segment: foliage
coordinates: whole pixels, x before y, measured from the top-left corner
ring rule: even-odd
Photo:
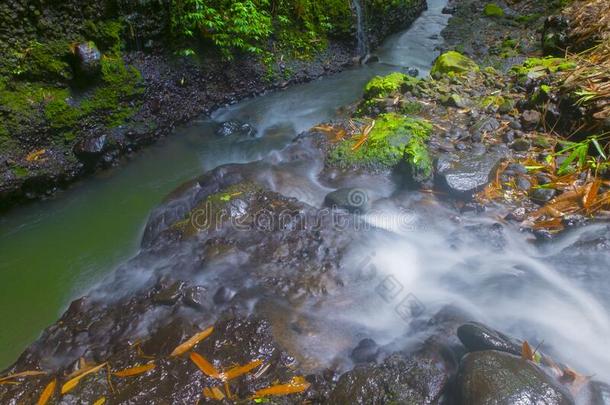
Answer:
[[[504,12],[502,8],[496,4],[494,3],[489,3],[485,5],[484,10],[484,15],[490,17],[502,17],[504,16]]]
[[[70,80],[72,77],[72,71],[67,60],[70,53],[70,43],[63,41],[54,41],[43,43],[33,41],[27,48],[15,53],[16,62],[12,69],[9,73],[17,77],[35,81],[52,82]]]
[[[330,161],[341,166],[348,166],[353,165],[370,167],[376,169],[391,168],[402,162],[406,163],[417,173],[427,178],[432,172],[432,162],[426,144],[432,130],[432,125],[425,120],[407,117],[392,113],[379,116],[366,141],[359,147],[355,147],[360,141],[353,138],[343,141],[333,150],[329,156]]]
[[[385,76],[376,76],[367,83],[364,89],[365,98],[386,97],[395,92],[401,91],[406,91],[412,89],[419,81],[419,79],[409,76],[399,72],[395,72]]]

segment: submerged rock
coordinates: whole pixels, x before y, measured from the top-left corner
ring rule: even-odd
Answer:
[[[234,120],[235,121],[229,121],[222,123],[216,131],[216,135],[223,137],[231,136],[254,137],[256,134],[256,130],[249,124]]]
[[[325,198],[325,205],[332,208],[336,207],[348,210],[349,212],[360,213],[367,211],[370,207],[369,195],[366,190],[358,188],[342,188],[327,194]]]
[[[533,363],[511,354],[493,350],[468,353],[461,361],[456,383],[458,396],[461,404],[478,405],[504,404],[509,405],[518,404],[571,405],[575,402],[567,391],[537,366]]]

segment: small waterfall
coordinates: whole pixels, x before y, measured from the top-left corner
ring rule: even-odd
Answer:
[[[358,55],[363,58],[368,54],[369,50],[369,40],[366,29],[366,17],[365,13],[364,0],[353,0],[353,6],[356,14],[357,20],[357,47]]]

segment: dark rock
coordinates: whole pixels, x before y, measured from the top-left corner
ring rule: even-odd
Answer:
[[[552,182],[552,179],[547,175],[541,173],[536,175],[536,179],[539,185],[544,185],[548,184]]]
[[[527,174],[527,169],[524,165],[516,163],[512,163],[507,166],[507,167],[505,172],[510,170],[512,173],[517,174]]]
[[[457,334],[460,340],[469,351],[497,350],[517,355],[521,355],[521,347],[520,343],[498,331],[492,329],[482,324],[474,322],[470,322],[460,326],[457,330]]]
[[[509,130],[502,135],[502,141],[508,144],[514,141],[515,137],[515,132],[511,130]]]
[[[216,292],[213,297],[213,302],[218,305],[226,304],[226,303],[230,302],[233,297],[235,296],[236,292],[233,290],[224,286],[221,286]]]
[[[325,206],[332,207],[342,208],[355,213],[361,213],[367,211],[370,207],[370,203],[368,194],[366,190],[359,188],[342,188],[327,194],[325,198]]]
[[[566,47],[568,46],[568,35],[569,23],[565,16],[557,15],[559,16],[550,16],[545,21],[542,36],[542,48],[545,54],[550,54],[560,56],[564,56]]]
[[[517,179],[516,184],[518,189],[525,191],[529,190],[531,187],[532,186],[530,181],[526,178],[522,176],[519,176]]]
[[[533,130],[537,128],[541,121],[541,115],[538,111],[532,110],[527,110],[522,113],[521,118],[521,124],[525,130]]]
[[[589,396],[589,400],[591,405],[610,405],[610,385],[599,381],[591,381],[588,385]]]
[[[185,304],[194,308],[200,309],[204,307],[205,301],[207,294],[205,287],[201,286],[195,286],[187,288],[184,292],[184,297],[183,297]]]
[[[514,404],[572,405],[574,401],[568,392],[559,384],[533,363],[512,354],[490,350],[469,353],[462,359],[456,381],[457,391],[460,403],[469,405]]]
[[[467,101],[457,94],[452,94],[448,96],[446,96],[441,98],[441,104],[446,106],[460,108],[464,108],[468,105]]]
[[[419,75],[419,70],[416,68],[408,68],[407,71],[407,75],[414,77],[420,76]]]
[[[223,137],[231,136],[254,137],[256,134],[256,130],[249,124],[238,121],[228,121],[221,124],[219,128],[216,131],[216,135]]]
[[[479,190],[489,182],[496,168],[503,158],[503,155],[498,153],[489,153],[477,156],[466,152],[461,152],[453,159],[445,159],[443,163],[440,157],[437,163],[437,170],[442,185],[454,193],[463,194],[471,194]]]
[[[97,76],[101,70],[101,53],[93,42],[86,42],[77,44],[74,51],[77,62],[77,71],[85,77],[90,78]]]
[[[531,194],[531,199],[539,203],[545,203],[551,200],[555,197],[557,192],[555,189],[549,188],[536,188]]]
[[[523,138],[515,140],[510,146],[511,148],[512,149],[518,152],[523,152],[528,151],[531,146],[530,142],[526,139]]]
[[[373,340],[369,338],[364,338],[366,339],[361,340],[358,344],[353,350],[350,357],[356,363],[362,363],[375,362],[379,354],[379,347],[377,343]]]
[[[162,305],[172,305],[176,303],[180,299],[182,295],[182,290],[185,283],[178,280],[168,287],[164,288],[155,294],[153,295],[152,299],[154,303]]]
[[[94,157],[101,156],[104,152],[106,148],[107,144],[107,137],[106,134],[94,137],[85,138],[76,143],[74,147],[74,153],[79,157]]]
[[[492,117],[485,117],[476,122],[472,128],[473,132],[484,133],[490,133],[496,130],[501,126],[498,120]]]

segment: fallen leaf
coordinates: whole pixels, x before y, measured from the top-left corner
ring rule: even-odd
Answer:
[[[106,362],[92,368],[77,376],[68,381],[62,386],[61,390],[61,394],[63,395],[69,392],[75,388],[79,384],[80,380],[89,375],[97,372],[101,369],[106,366]]]
[[[234,367],[222,373],[221,376],[223,380],[231,380],[249,372],[257,367],[263,363],[262,360],[255,360],[245,365],[241,366]]]
[[[563,369],[563,373],[559,381],[566,385],[569,385],[569,389],[571,393],[576,397],[578,393],[585,385],[590,379],[590,377],[585,376],[567,367]]]
[[[134,376],[147,372],[155,368],[155,364],[153,363],[148,363],[148,364],[125,369],[120,371],[114,372],[112,374],[119,378]]]
[[[305,391],[310,387],[310,383],[309,383],[302,377],[293,377],[289,384],[282,384],[276,385],[256,391],[253,396],[253,398],[259,398],[269,396],[278,396],[287,395],[291,394],[298,393]]]
[[[25,371],[17,373],[0,378],[0,382],[18,378],[27,377],[33,376],[44,375],[47,373],[43,371],[33,370],[31,371]]]
[[[533,351],[531,347],[527,341],[524,341],[522,345],[522,358],[526,360],[533,361],[534,361],[534,355]]]
[[[100,398],[93,403],[93,405],[102,405],[106,403],[106,398],[104,397],[102,397]]]
[[[176,347],[170,355],[171,357],[178,356],[188,351],[201,341],[209,336],[214,330],[213,326],[210,327],[201,332],[197,333],[185,342]]]
[[[213,387],[211,388],[207,387],[203,389],[203,394],[206,398],[216,400],[223,400],[225,397],[224,393],[217,387]]]
[[[586,190],[583,196],[583,206],[585,210],[589,211],[597,197],[599,189],[601,185],[601,181],[597,179],[587,185]]]
[[[1,383],[0,381],[0,385],[20,385],[20,383],[19,382],[7,381],[2,381]]]
[[[39,160],[41,156],[45,154],[47,150],[43,149],[39,149],[41,150],[36,150],[32,152],[29,153],[26,157],[26,161],[30,162]]]
[[[221,379],[221,374],[217,371],[215,367],[202,356],[195,352],[191,352],[190,357],[191,361],[196,364],[201,371],[207,375],[213,378]]]
[[[53,379],[45,388],[42,392],[38,400],[37,405],[46,405],[55,392],[57,381],[56,379]]]

